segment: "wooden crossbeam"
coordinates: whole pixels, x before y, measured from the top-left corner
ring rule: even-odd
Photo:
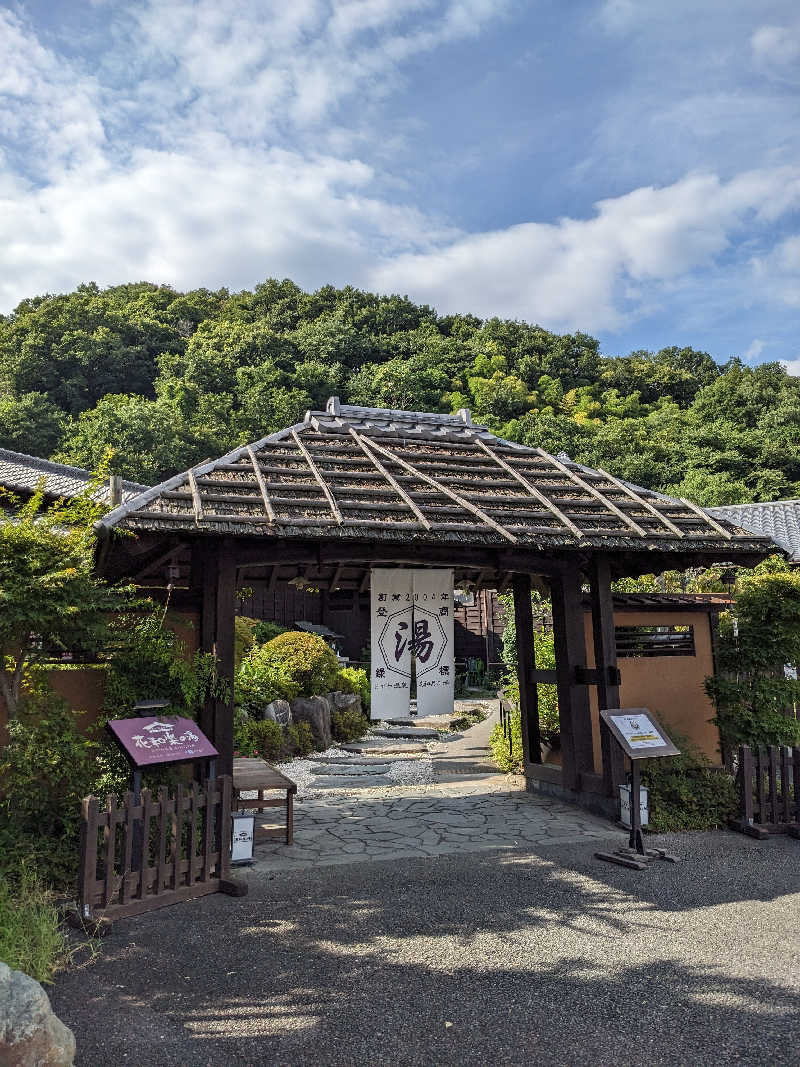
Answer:
[[[396,492],[417,517],[426,529],[430,529],[430,523],[422,511],[380,461],[376,455],[369,449],[365,440],[360,437],[353,427],[349,427],[349,431],[364,453],[383,476],[392,486]]]
[[[584,535],[580,528],[561,511],[553,502],[504,459],[486,445],[481,439],[476,437],[475,443],[504,470],[511,475],[538,501],[542,504],[564,525],[581,541]]]
[[[329,488],[310,453],[295,430],[292,430],[292,436],[298,448],[305,459],[315,478],[322,489],[337,523],[341,525],[344,521],[340,510]]]
[[[729,540],[733,539],[733,534],[725,528],[693,502],[685,498],[680,497],[681,502],[702,519]]]
[[[199,490],[193,470],[188,470],[188,478],[192,496],[195,522],[198,523],[203,520],[203,508]]]
[[[679,538],[683,538],[685,533],[681,530],[647,500],[638,494],[627,485],[605,470],[598,468],[598,472],[611,482],[633,500],[656,517],[670,530]]]
[[[267,486],[256,455],[252,447],[248,445],[247,450],[262,497],[266,513],[271,522],[276,521],[276,514],[268,491]]]
[[[441,492],[481,519],[482,522],[496,530],[513,543],[517,543],[517,537],[475,505],[445,485],[423,472],[375,441],[370,439],[369,446],[379,452],[417,478]]]
[[[549,454],[542,449],[537,447],[534,451],[549,462],[576,484],[600,501],[641,537],[648,537],[647,532],[629,516],[619,508],[611,501],[596,489],[553,456]]]

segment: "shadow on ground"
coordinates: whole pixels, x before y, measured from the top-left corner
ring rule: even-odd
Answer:
[[[77,1033],[80,1066],[122,1063],[173,1064],[526,1064],[717,1064],[721,1062],[795,1064],[800,1034],[797,966],[800,845],[782,840],[757,843],[727,834],[703,834],[670,841],[686,862],[638,873],[594,861],[591,842],[530,852],[504,852],[380,862],[274,874],[255,885],[247,899],[210,897],[119,923],[96,957],[59,978],[52,996],[55,1010]]]

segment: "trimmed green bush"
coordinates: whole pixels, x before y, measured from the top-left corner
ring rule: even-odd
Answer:
[[[346,708],[333,710],[331,714],[331,727],[334,740],[343,743],[348,743],[362,738],[367,733],[368,725],[363,715],[356,710]]]
[[[284,663],[274,655],[268,644],[254,646],[244,658],[235,679],[235,695],[236,703],[246,709],[261,709],[274,700],[279,699],[291,700],[300,694],[299,684],[294,681]]]
[[[253,630],[253,635],[254,639],[257,644],[265,644],[277,636],[288,631],[288,628],[273,621],[263,620],[257,622]]]
[[[370,705],[370,682],[367,672],[362,668],[345,667],[339,670],[334,688],[337,691],[348,693],[357,694],[361,697],[362,708],[366,711]]]
[[[272,720],[247,720],[240,721],[236,728],[235,735],[235,751],[242,757],[260,757],[269,762],[275,762],[280,758],[284,750],[284,732],[280,724]]]
[[[315,634],[296,631],[289,631],[272,639],[257,650],[260,664],[272,667],[296,689],[292,696],[307,696],[320,695],[333,691],[336,687],[339,668],[335,654],[322,638]]]
[[[306,720],[295,723],[290,723],[286,729],[286,741],[289,753],[297,757],[303,757],[314,751],[315,747],[311,726]]]

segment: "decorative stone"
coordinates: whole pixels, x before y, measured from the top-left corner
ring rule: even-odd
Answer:
[[[330,707],[326,698],[319,696],[313,696],[308,698],[295,698],[291,703],[290,707],[292,720],[296,722],[307,721],[310,725],[315,744],[322,749],[328,749],[332,744]]]
[[[73,1064],[76,1045],[74,1035],[53,1013],[48,997],[39,983],[20,971],[12,970],[0,961],[0,1062],[6,1067],[69,1067]]]
[[[362,713],[361,698],[360,694],[337,692],[332,694],[334,701],[334,706],[336,710],[355,710],[360,714]]]
[[[290,705],[288,701],[281,699],[276,699],[266,706],[263,710],[263,718],[271,720],[285,726],[289,724],[292,720]]]

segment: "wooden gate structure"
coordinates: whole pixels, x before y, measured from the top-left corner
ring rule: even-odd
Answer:
[[[126,501],[99,521],[98,569],[109,579],[128,578],[155,591],[171,586],[171,606],[199,612],[201,648],[215,652],[222,677],[233,678],[236,593],[253,577],[323,590],[367,589],[375,566],[453,566],[457,587],[514,589],[524,756],[528,784],[611,811],[624,770],[591,708],[589,690],[595,687],[600,708],[619,706],[619,676],[616,660],[610,581],[619,577],[721,563],[752,566],[775,550],[773,542],[711,517],[692,503],[637,488],[605,472],[495,437],[464,409],[453,415],[397,411],[344,405],[332,396],[325,410],[308,412],[304,421],[195,467]],[[557,683],[563,760],[560,769],[541,765],[537,695],[537,682]],[[535,670],[530,597],[532,583],[551,595],[557,665],[555,671]],[[206,706],[200,725],[219,750],[222,773],[231,773],[233,756],[233,705],[216,699]],[[586,647],[582,601],[584,583],[591,595],[593,648]]]
[[[760,840],[776,833],[788,833],[800,839],[800,747],[759,746],[753,751],[748,745],[739,748],[737,776],[740,800],[740,816],[732,822],[732,827]]]

